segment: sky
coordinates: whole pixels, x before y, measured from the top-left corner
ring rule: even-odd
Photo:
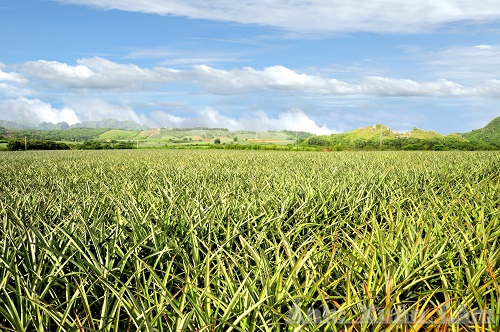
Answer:
[[[110,118],[134,121],[154,127],[223,127],[233,130],[298,130],[321,134],[340,133],[379,122],[403,133],[416,127],[442,133],[463,132],[482,127],[500,114],[500,0],[349,0],[210,0],[0,0],[0,119],[14,121],[73,123]]]

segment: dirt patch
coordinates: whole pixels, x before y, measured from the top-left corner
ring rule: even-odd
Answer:
[[[161,136],[160,132],[152,132],[154,133],[150,133],[147,137],[146,139],[149,139],[154,136]]]

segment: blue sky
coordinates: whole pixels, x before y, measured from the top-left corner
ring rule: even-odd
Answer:
[[[377,123],[386,124],[394,130],[403,131],[418,127],[443,133],[462,132],[481,127],[500,114],[500,0],[471,1],[467,0],[421,0],[409,3],[398,0],[308,0],[201,1],[133,0],[0,0],[0,119],[73,123],[108,118],[131,120],[154,127],[206,126],[258,130],[302,130],[320,134],[342,132]]]

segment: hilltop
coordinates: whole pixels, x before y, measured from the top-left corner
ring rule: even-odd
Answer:
[[[470,132],[462,134],[464,138],[470,141],[481,142],[485,142],[496,146],[500,146],[500,116],[494,119],[484,127],[480,129],[473,130]]]
[[[306,139],[303,144],[311,146],[322,146],[337,149],[387,149],[420,150],[446,150],[450,149],[467,150],[475,150],[496,149],[500,149],[500,117],[493,120],[483,128],[472,131],[468,133],[455,133],[447,135],[443,135],[434,131],[428,131],[417,128],[405,133],[400,133],[393,131],[385,125],[379,124],[356,129],[345,133],[319,136],[312,136]]]

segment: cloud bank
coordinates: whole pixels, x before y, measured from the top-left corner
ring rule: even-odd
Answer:
[[[445,79],[423,82],[418,82],[414,80],[375,76],[368,76],[356,83],[345,82],[337,79],[297,72],[283,66],[272,66],[261,69],[246,67],[228,70],[215,68],[205,65],[199,65],[187,70],[178,70],[165,67],[143,68],[133,64],[119,64],[103,58],[96,57],[87,59],[79,59],[74,66],[59,62],[41,60],[28,62],[15,66],[22,75],[42,83],[43,86],[51,85],[55,87],[72,89],[131,90],[149,89],[166,84],[191,84],[205,92],[216,95],[230,95],[249,94],[268,91],[288,93],[312,94],[328,96],[347,96],[358,95],[404,97],[419,96],[446,97],[500,97],[500,79],[487,79],[473,86],[467,86]]]
[[[86,5],[104,9],[112,9],[153,14],[182,16],[190,18],[224,21],[231,21],[244,24],[254,24],[279,27],[286,30],[300,32],[324,32],[328,33],[345,32],[406,33],[412,34],[428,31],[446,23],[464,21],[482,23],[500,19],[500,7],[497,0],[484,0],[480,1],[466,0],[427,0],[411,1],[389,0],[353,0],[349,1],[337,0],[260,0],[244,1],[222,0],[203,1],[195,0],[174,1],[164,0],[57,0],[61,3]]]
[[[262,111],[255,112],[244,115],[238,118],[224,115],[212,108],[205,108],[197,111],[195,117],[177,117],[164,119],[161,123],[166,123],[172,127],[191,127],[195,126],[224,127],[233,130],[256,130],[260,131],[271,130],[290,130],[305,131],[317,134],[329,134],[335,131],[329,128],[325,125],[320,126],[305,113],[301,110],[296,108],[287,110],[279,113],[276,117],[271,116]]]
[[[65,107],[61,109],[54,108],[49,104],[37,99],[30,99],[23,97],[19,97],[16,99],[8,99],[0,102],[0,119],[5,120],[16,121],[21,120],[36,124],[40,122],[49,122],[56,123],[64,121],[71,125],[80,121],[74,110]]]
[[[209,107],[195,110],[194,114],[187,116],[178,116],[162,111],[154,111],[148,114],[140,114],[127,105],[114,104],[101,100],[91,100],[72,102],[60,109],[54,108],[49,104],[36,99],[31,99],[20,97],[16,99],[10,99],[0,102],[0,119],[14,121],[20,120],[35,124],[42,122],[49,122],[56,123],[64,121],[71,125],[82,121],[100,120],[107,118],[114,118],[120,120],[130,120],[142,124],[146,124],[152,127],[192,127],[196,126],[217,127],[223,127],[232,130],[255,130],[259,131],[272,130],[292,130],[305,131],[317,134],[328,134],[334,132],[325,125],[320,126],[300,109],[292,109],[281,112],[275,118],[262,111],[246,114],[240,117],[224,115],[215,109]]]
[[[15,67],[25,74],[45,83],[50,83],[69,88],[111,89],[121,89],[126,88],[131,89],[138,88],[138,85],[146,85],[150,83],[156,83],[167,82],[173,78],[176,71],[172,69],[162,68],[145,69],[133,64],[119,64],[100,57],[96,57],[77,60],[77,65],[73,66],[62,62],[40,60],[27,62]]]

